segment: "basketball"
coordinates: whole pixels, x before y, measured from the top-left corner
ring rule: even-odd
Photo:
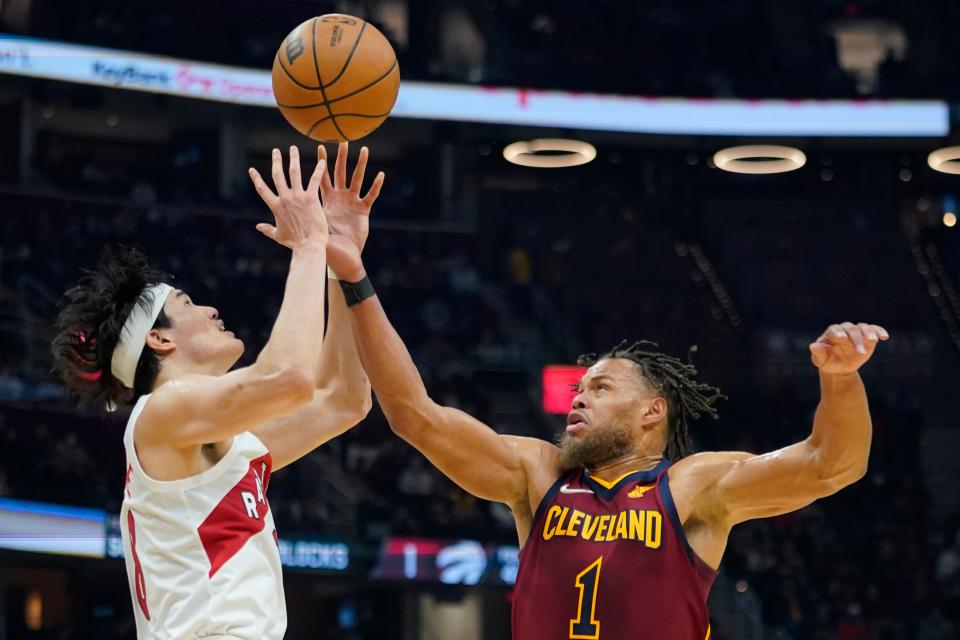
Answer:
[[[396,54],[385,36],[372,25],[359,18],[341,14],[328,14],[307,20],[294,29],[281,44],[273,63],[272,82],[274,96],[281,113],[295,129],[314,140],[324,142],[357,140],[369,134],[382,124],[394,106],[398,93],[400,76]]]

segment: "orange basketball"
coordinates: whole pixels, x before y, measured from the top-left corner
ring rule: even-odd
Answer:
[[[283,116],[299,131],[317,141],[336,141],[357,140],[372,132],[385,120],[394,106],[398,93],[400,76],[395,52],[383,34],[372,25],[356,17],[339,14],[327,14],[306,21],[297,27],[285,38],[276,55],[272,72],[273,95]]]

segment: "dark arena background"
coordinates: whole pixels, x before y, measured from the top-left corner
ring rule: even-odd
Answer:
[[[807,347],[832,321],[883,324],[893,337],[863,369],[875,429],[868,473],[860,482],[799,512],[736,527],[710,597],[713,639],[947,640],[960,637],[960,242],[956,137],[960,78],[960,4],[946,0],[554,2],[441,0],[164,2],[1,0],[0,22],[0,639],[112,640],[136,636],[117,520],[124,481],[123,414],[76,408],[51,371],[50,344],[59,296],[109,243],[139,244],[197,300],[215,307],[247,345],[247,364],[264,344],[281,298],[288,252],[256,233],[254,224],[271,218],[245,175],[248,165],[269,173],[269,150],[297,143],[308,158],[315,144],[289,127],[273,104],[269,73],[276,47],[295,24],[332,11],[364,17],[387,36],[399,56],[402,83],[394,114],[370,137],[371,168],[388,174],[364,256],[387,313],[408,345],[434,400],[466,410],[502,432],[554,439],[569,407],[569,369],[578,354],[606,349],[625,338],[647,338],[680,355],[694,343],[701,376],[727,393],[718,421],[699,420],[691,428],[696,450],[770,451],[806,437],[820,390]],[[518,548],[510,511],[462,492],[390,430],[376,405],[367,420],[274,477],[269,494],[280,537],[291,639],[507,640]],[[786,157],[772,174],[762,160],[733,161],[719,151],[743,145],[778,145],[750,155]],[[568,151],[515,156],[511,142],[562,138]],[[531,158],[581,165],[549,168],[513,164]]]

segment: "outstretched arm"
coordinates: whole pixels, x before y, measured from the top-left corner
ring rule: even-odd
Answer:
[[[510,506],[518,517],[529,508],[528,492],[534,487],[528,487],[528,470],[537,471],[553,462],[555,448],[548,443],[534,439],[499,435],[486,425],[458,409],[439,405],[429,398],[419,374],[404,344],[390,323],[378,298],[374,296],[352,307],[353,326],[362,361],[370,377],[376,395],[393,431],[420,451],[444,474],[468,492],[481,498],[502,502]]]
[[[429,397],[419,374],[403,342],[387,318],[378,298],[374,295],[350,307],[352,325],[361,361],[393,431],[420,451],[441,471],[465,490],[479,497],[505,503],[513,509],[521,540],[526,538],[536,503],[556,477],[556,448],[541,440],[501,435],[464,412],[437,404]],[[365,214],[353,219],[331,215],[330,264],[343,282],[360,282],[366,275],[360,255],[368,222]],[[325,179],[321,186],[326,211],[330,209],[327,194],[345,184],[347,147],[344,143],[339,150],[332,184]],[[353,177],[352,192],[359,198],[358,176],[362,178],[367,159],[367,148],[362,148]],[[381,172],[370,191],[377,193],[383,180]],[[357,225],[362,226],[364,233],[357,234]]]
[[[371,405],[370,383],[360,363],[343,294],[335,279],[328,282],[329,317],[317,374],[318,383],[311,402],[292,412],[269,421],[253,431],[270,450],[276,470],[293,462],[358,424],[369,412]]]
[[[875,325],[845,323],[831,326],[811,347],[812,359],[820,374],[821,400],[817,408],[811,434],[803,441],[773,452],[759,455],[740,453],[708,453],[691,456],[671,471],[671,481],[676,474],[682,486],[695,489],[681,518],[692,514],[696,519],[711,521],[726,529],[746,520],[773,516],[799,509],[817,499],[830,495],[860,479],[866,472],[871,442],[872,428],[865,389],[857,371],[872,355],[878,342],[889,338],[885,329]]]
[[[277,194],[270,190],[257,172],[251,169],[251,176],[259,193],[274,215],[276,225],[262,224],[257,227],[292,248],[292,256],[283,301],[269,340],[253,365],[219,376],[192,375],[161,385],[146,405],[135,435],[137,446],[170,446],[179,449],[222,440],[307,403],[315,381],[313,367],[320,355],[323,329],[324,291],[313,274],[325,270],[328,235],[327,223],[317,195],[320,184],[320,166],[314,172],[305,190],[302,183],[298,153],[294,147],[290,153],[289,186],[283,170],[281,153],[276,148],[273,153],[272,172]]]
[[[425,455],[441,472],[466,491],[480,498],[501,502],[509,506],[515,519],[520,545],[524,544],[532,526],[537,505],[559,473],[558,449],[548,442],[536,439],[498,434],[484,423],[457,409],[439,405],[430,399],[405,346],[387,318],[378,298],[374,296],[351,307],[353,326],[361,357],[381,406],[393,431]]]
[[[319,278],[329,274],[328,285],[329,314],[326,334],[316,369],[317,388],[310,403],[293,412],[265,423],[253,432],[268,446],[274,461],[274,468],[278,469],[296,460],[356,425],[368,414],[372,404],[370,383],[360,362],[352,330],[350,317],[344,296],[336,279],[329,273],[315,274]],[[323,146],[318,147],[318,166],[324,167],[319,178],[319,192],[328,224],[363,249],[367,237],[369,213],[378,196],[384,177],[382,173],[377,176],[365,198],[360,196],[366,166],[367,150],[363,148],[350,183],[346,180],[347,148],[344,143],[337,156],[333,182],[326,170],[327,162],[326,152]]]

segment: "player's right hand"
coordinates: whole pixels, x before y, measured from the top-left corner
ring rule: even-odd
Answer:
[[[251,167],[249,173],[257,192],[274,215],[275,224],[261,223],[256,225],[257,230],[269,238],[291,249],[310,244],[326,244],[329,236],[327,221],[318,194],[326,162],[320,161],[312,174],[306,190],[303,186],[297,146],[290,146],[289,185],[283,171],[282,156],[279,149],[274,149],[272,156],[272,175],[276,193],[267,186],[257,170]]]
[[[362,252],[368,236],[370,211],[378,197],[385,178],[384,172],[380,171],[374,179],[365,196],[360,196],[369,153],[367,146],[361,148],[351,179],[347,183],[347,161],[350,143],[342,142],[338,146],[332,182],[326,170],[323,173],[320,188],[321,197],[331,233],[331,241],[337,236],[343,236],[351,242]],[[324,145],[318,145],[318,161],[326,162],[327,154]]]

